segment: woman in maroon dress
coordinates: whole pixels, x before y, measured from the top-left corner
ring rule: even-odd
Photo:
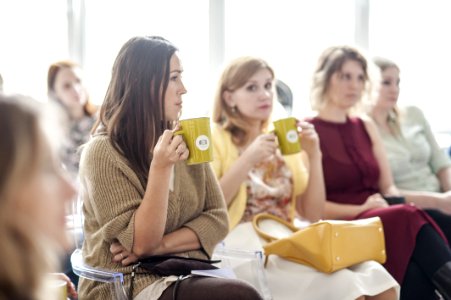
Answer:
[[[373,123],[367,119],[353,116],[352,112],[356,110],[365,90],[369,90],[369,82],[366,59],[356,50],[349,47],[333,47],[326,50],[320,58],[314,77],[312,89],[312,104],[314,109],[318,111],[318,116],[310,120],[320,136],[320,145],[323,156],[323,169],[326,187],[326,198],[325,217],[332,219],[355,219],[379,216],[383,221],[386,241],[387,259],[385,266],[401,285],[401,299],[435,299],[435,288],[447,299],[451,299],[451,251],[441,230],[427,214],[413,205],[397,205],[389,206],[384,197],[400,195],[394,184],[380,138]]]

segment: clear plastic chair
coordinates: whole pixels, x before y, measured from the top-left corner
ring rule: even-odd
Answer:
[[[74,243],[77,247],[71,255],[71,263],[73,271],[76,275],[86,279],[111,284],[111,290],[112,300],[127,300],[128,298],[124,288],[124,278],[123,273],[91,267],[85,263],[82,255],[83,233],[83,223],[82,202],[79,196],[76,202],[74,201],[72,209],[72,215],[68,217],[68,224],[74,238]]]
[[[74,238],[74,243],[76,247],[71,256],[71,262],[72,268],[75,274],[83,278],[90,280],[111,284],[111,290],[112,300],[127,300],[128,297],[124,287],[124,277],[123,273],[92,267],[85,263],[82,255],[83,233],[83,222],[82,201],[79,196],[77,200],[73,202],[72,215],[68,217],[68,224]],[[221,260],[220,267],[228,268],[232,269],[239,279],[243,280],[254,286],[258,290],[265,300],[270,300],[272,297],[268,287],[263,265],[263,255],[262,251],[251,251],[236,249],[230,249],[224,246],[222,242],[214,249],[213,258]]]
[[[263,264],[263,255],[262,251],[258,250],[253,251],[238,249],[227,248],[222,242],[215,249],[213,253],[213,259],[221,260],[219,267],[232,269],[238,279],[244,280],[256,288],[264,299],[267,300],[273,299],[268,286]]]

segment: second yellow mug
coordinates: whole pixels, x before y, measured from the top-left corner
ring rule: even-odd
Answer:
[[[181,134],[189,150],[189,156],[187,162],[189,165],[213,161],[213,153],[211,140],[210,119],[207,117],[202,117],[190,119],[180,120],[181,130],[174,132],[175,135]]]
[[[279,146],[281,151],[283,155],[295,154],[301,151],[301,147],[296,124],[297,120],[293,117],[281,119],[273,122],[274,126],[274,131],[278,139]]]
[[[67,282],[54,276],[52,276],[49,280],[50,287],[54,297],[53,299],[58,300],[66,300],[68,299],[67,288]]]

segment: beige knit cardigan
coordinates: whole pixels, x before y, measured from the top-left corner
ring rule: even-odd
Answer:
[[[84,225],[83,257],[88,265],[124,273],[125,287],[128,291],[130,280],[131,266],[125,267],[112,261],[112,255],[109,250],[110,246],[113,242],[118,241],[129,251],[133,248],[134,224],[134,215],[144,196],[145,188],[140,182],[137,176],[129,166],[126,159],[113,148],[109,138],[105,135],[97,135],[83,148],[80,165],[80,190],[83,201]],[[179,254],[188,257],[206,258],[210,256],[216,244],[226,236],[228,229],[227,213],[224,200],[218,183],[208,163],[189,166],[184,162],[180,162],[175,165],[174,172],[174,190],[170,191],[167,212],[167,221],[164,233],[169,233],[184,226],[193,230],[198,236],[202,249]],[[111,300],[111,286],[107,284],[81,279],[79,286],[80,299]],[[157,279],[157,275],[136,275],[134,285],[134,296]]]

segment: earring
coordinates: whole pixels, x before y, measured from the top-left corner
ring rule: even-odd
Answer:
[[[236,106],[232,106],[231,109],[231,111],[234,115],[237,111]]]

